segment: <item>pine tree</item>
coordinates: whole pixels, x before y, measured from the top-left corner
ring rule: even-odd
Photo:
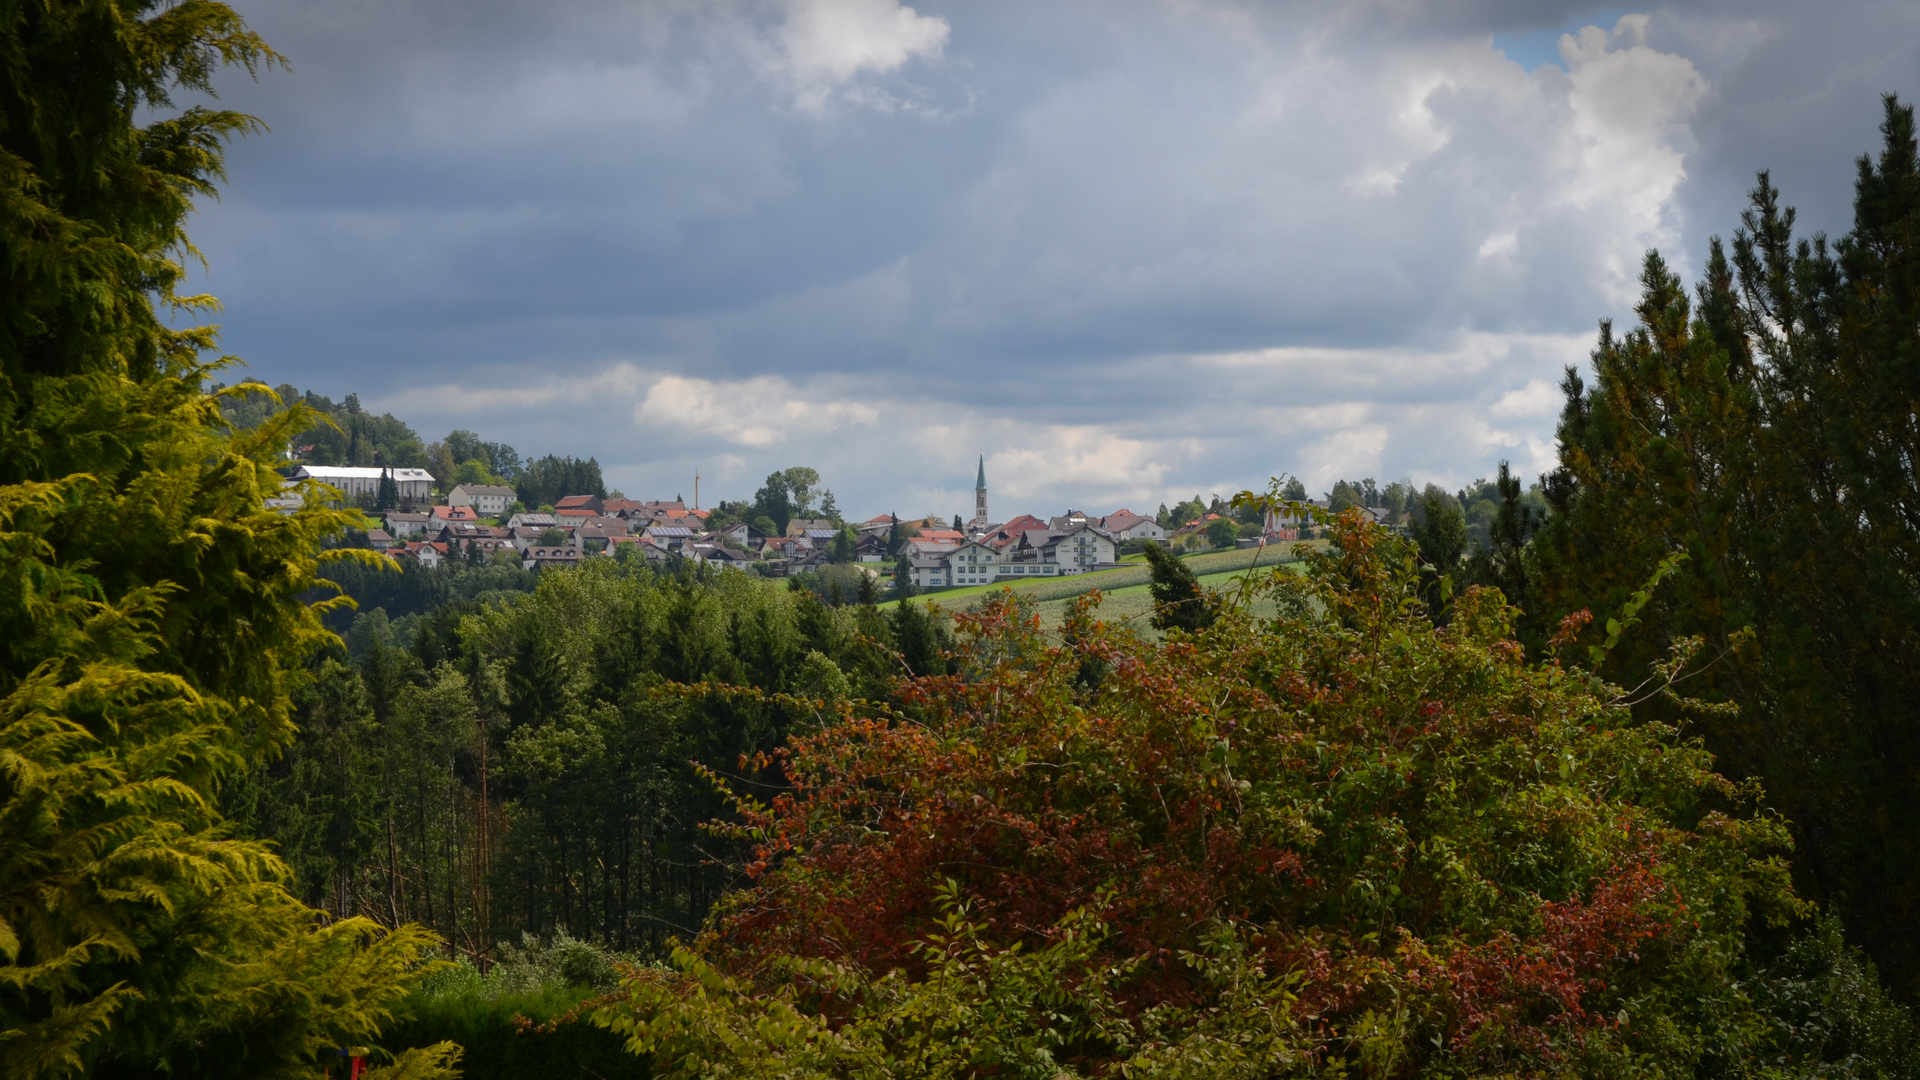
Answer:
[[[1217,617],[1217,606],[1213,599],[1200,585],[1188,566],[1159,544],[1149,541],[1143,549],[1150,566],[1150,591],[1154,603],[1153,626],[1163,630],[1176,628],[1196,633],[1211,625]]]
[[[1909,899],[1920,892],[1920,649],[1920,435],[1911,412],[1920,395],[1920,185],[1912,109],[1887,99],[1880,158],[1859,159],[1853,231],[1835,244],[1793,236],[1794,215],[1762,172],[1729,252],[1716,238],[1692,298],[1656,252],[1646,256],[1637,326],[1621,336],[1603,324],[1591,384],[1569,369],[1559,433],[1560,465],[1544,486],[1554,512],[1532,547],[1536,633],[1585,608],[1599,626],[1617,618],[1654,567],[1681,553],[1687,558],[1638,613],[1641,625],[1607,656],[1606,675],[1631,684],[1663,658],[1670,639],[1699,636],[1715,659],[1690,677],[1692,693],[1739,709],[1686,717],[1730,777],[1754,776],[1794,826],[1796,872],[1807,892],[1834,905],[1857,940],[1899,986],[1920,981],[1920,950]],[[1671,702],[1654,694],[1639,706],[1649,718],[1680,720]]]
[[[215,806],[221,783],[292,739],[289,700],[307,654],[331,637],[301,597],[322,584],[315,550],[359,515],[326,507],[318,490],[286,516],[263,506],[280,489],[279,451],[314,415],[298,406],[246,433],[231,432],[206,384],[223,364],[200,358],[215,342],[212,327],[170,328],[169,317],[209,311],[209,298],[178,296],[186,216],[222,175],[222,142],[259,127],[250,116],[207,108],[173,109],[172,92],[209,92],[212,74],[225,63],[256,70],[279,59],[224,3],[85,0],[15,7],[0,25],[0,226],[8,286],[0,291],[0,597],[0,1075],[22,1078],[89,1073],[226,1077],[310,1073],[321,1048],[374,1040],[431,935],[349,919],[325,925],[283,888],[287,868],[262,844],[233,835]],[[407,1059],[416,1075],[448,1059],[449,1048]],[[220,393],[260,393],[257,382]]]
[[[1502,460],[1494,486],[1500,501],[1489,527],[1489,544],[1470,557],[1463,573],[1463,585],[1479,584],[1499,588],[1510,603],[1524,611],[1530,607],[1528,570],[1526,556],[1528,542],[1543,523],[1543,516],[1525,501],[1525,493],[1519,479],[1511,475],[1509,462]],[[1535,626],[1530,643],[1538,646],[1546,637]]]

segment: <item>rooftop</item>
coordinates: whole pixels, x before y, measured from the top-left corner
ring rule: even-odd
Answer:
[[[384,474],[390,474],[395,481],[421,481],[432,482],[435,478],[424,469],[414,468],[395,468],[307,465],[301,465],[294,475],[325,481],[332,479],[348,479],[377,480]]]

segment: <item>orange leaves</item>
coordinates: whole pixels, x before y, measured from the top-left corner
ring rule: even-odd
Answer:
[[[1410,939],[1400,950],[1407,980],[1413,985],[1438,992],[1446,1007],[1446,1036],[1457,1048],[1483,1054],[1505,1049],[1551,1059],[1559,1057],[1549,1035],[1558,1028],[1573,1031],[1613,1025],[1613,1020],[1583,1007],[1588,994],[1606,989],[1605,973],[1638,958],[1641,944],[1675,931],[1677,915],[1684,910],[1648,861],[1611,869],[1594,883],[1589,897],[1542,903],[1538,911],[1541,932],[1525,939],[1506,930],[1485,942],[1442,951]]]

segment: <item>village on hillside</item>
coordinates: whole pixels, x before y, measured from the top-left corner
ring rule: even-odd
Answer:
[[[368,509],[379,524],[365,533],[364,545],[397,561],[433,568],[451,560],[471,564],[511,560],[530,572],[624,554],[664,564],[680,560],[774,577],[792,576],[830,564],[852,564],[892,584],[909,581],[915,590],[932,590],[1073,575],[1112,567],[1151,540],[1182,550],[1230,548],[1301,539],[1303,523],[1275,513],[1237,521],[1217,499],[1211,508],[1195,501],[1150,515],[1122,507],[1100,516],[1073,509],[1045,517],[1029,513],[993,519],[983,458],[978,466],[973,517],[903,519],[891,512],[853,523],[834,517],[792,517],[769,530],[767,521],[716,520],[715,512],[682,500],[636,500],[615,495],[572,494],[540,508],[527,509],[511,486],[458,482],[440,493],[438,480],[425,469],[300,465],[288,475],[289,486],[313,481]],[[291,487],[278,502],[289,508],[300,501]],[[1325,509],[1327,500],[1306,500]]]

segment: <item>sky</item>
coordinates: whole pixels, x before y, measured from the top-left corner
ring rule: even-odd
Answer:
[[[522,451],[597,457],[609,485],[638,498],[702,497],[747,499],[771,470],[811,464],[849,516],[971,513],[977,455],[984,454],[995,516],[1168,505],[1299,475],[1316,495],[1341,477],[1462,484],[1508,461],[1529,480],[1551,467],[1563,368],[1585,364],[1601,319],[1629,326],[1643,252],[1656,247],[1690,280],[1712,235],[1731,236],[1757,170],[1768,169],[1806,231],[1847,231],[1855,157],[1877,148],[1882,94],[1920,95],[1920,4],[1746,0],[1632,9],[1534,0],[915,2],[892,0],[569,0],[231,0],[288,66],[219,81],[222,104],[257,115],[270,130],[231,147],[228,186],[191,224],[229,350],[257,377],[392,411],[430,440],[462,427]]]

